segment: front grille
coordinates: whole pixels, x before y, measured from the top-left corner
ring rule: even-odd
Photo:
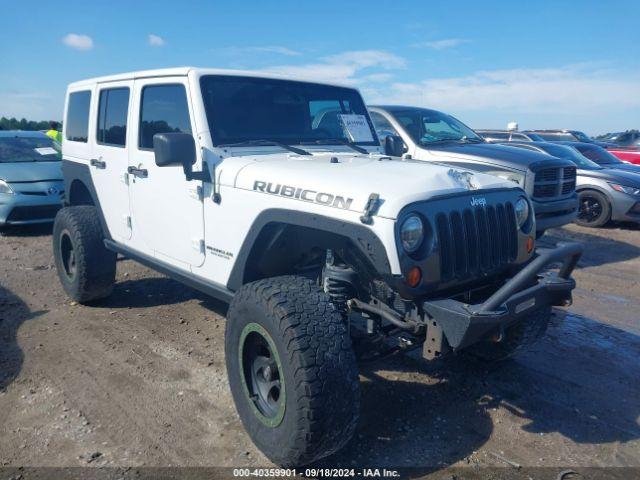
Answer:
[[[441,280],[445,282],[454,279],[460,280],[480,274],[489,274],[500,270],[516,259],[518,250],[517,241],[517,227],[513,204],[508,202],[482,207],[466,208],[462,212],[458,211],[437,214],[435,220],[436,234],[440,249],[440,266]]]
[[[25,206],[15,207],[11,212],[7,218],[7,222],[12,222],[36,220],[49,219],[53,219],[58,211],[61,207],[61,205],[46,205],[44,206]]]
[[[576,182],[576,167],[557,168],[549,168],[538,171],[535,176],[533,195],[533,199],[540,199],[549,200],[555,197],[565,196],[570,194],[575,190]]]

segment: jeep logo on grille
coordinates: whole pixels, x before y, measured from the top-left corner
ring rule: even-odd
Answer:
[[[471,206],[480,206],[485,207],[487,204],[486,198],[484,197],[472,197],[470,202]]]

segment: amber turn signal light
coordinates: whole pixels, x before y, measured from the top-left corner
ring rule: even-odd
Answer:
[[[414,266],[407,273],[405,278],[405,282],[409,287],[413,288],[417,287],[420,283],[422,278],[422,273],[420,267]]]
[[[527,240],[526,245],[527,253],[531,253],[533,250],[534,246],[534,242],[533,237],[529,237]]]

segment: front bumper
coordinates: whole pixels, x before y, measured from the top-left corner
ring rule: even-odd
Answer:
[[[577,217],[578,211],[578,202],[577,193],[568,198],[561,200],[546,202],[532,201],[536,219],[536,231],[540,232],[547,229],[559,227],[572,222]]]
[[[43,223],[51,222],[55,216],[56,212],[62,207],[62,200],[60,194],[50,195],[33,195],[17,193],[15,194],[0,194],[0,225],[21,225]]]
[[[615,221],[626,221],[640,223],[640,198],[638,197],[616,191],[611,189],[609,193],[611,198],[612,212],[611,219]]]
[[[554,249],[545,250],[522,270],[507,282],[483,303],[471,305],[450,299],[424,301],[423,309],[440,327],[450,347],[455,351],[471,345],[486,337],[490,333],[503,330],[510,325],[524,319],[532,310],[548,306],[567,306],[571,301],[571,293],[575,286],[575,282],[570,276],[582,253],[581,245],[573,243],[563,245]],[[563,262],[558,272],[544,271],[551,263]]]

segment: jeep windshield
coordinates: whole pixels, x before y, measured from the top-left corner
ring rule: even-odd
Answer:
[[[208,75],[201,78],[202,97],[214,146],[246,146],[262,144],[301,145],[363,145],[380,146],[363,101],[359,93],[353,89],[305,82],[226,75]]]
[[[433,110],[416,108],[392,110],[390,112],[412,138],[417,143],[424,146],[447,143],[482,143],[485,141],[471,129],[458,120],[451,116],[441,112]]]
[[[0,163],[46,162],[55,161],[60,161],[60,154],[54,147],[52,140],[44,136],[40,137],[16,136],[4,136],[0,138]]]

